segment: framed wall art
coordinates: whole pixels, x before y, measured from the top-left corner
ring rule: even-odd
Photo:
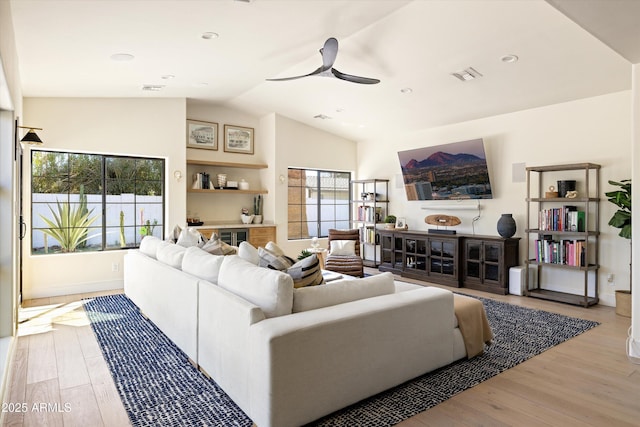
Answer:
[[[193,148],[213,150],[218,150],[218,123],[191,120],[187,119],[187,139],[186,144],[188,148]]]
[[[254,154],[254,129],[246,127],[224,124],[224,151],[228,152],[248,154]]]

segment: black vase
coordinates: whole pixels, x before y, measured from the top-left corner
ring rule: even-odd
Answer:
[[[501,237],[508,238],[512,237],[516,231],[516,223],[511,214],[502,214],[500,218],[497,223],[497,229],[498,233]]]

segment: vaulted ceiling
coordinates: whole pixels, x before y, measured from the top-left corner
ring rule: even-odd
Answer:
[[[178,97],[206,101],[258,115],[275,112],[353,140],[363,140],[480,118],[629,89],[631,85],[631,63],[640,61],[637,39],[640,2],[629,0],[455,0],[358,0],[260,0],[244,1],[222,0],[10,0],[24,97]],[[282,82],[270,82],[265,79],[310,73],[322,63],[318,50],[328,37],[336,37],[340,44],[335,66],[342,72],[381,79],[380,85],[360,85],[320,76]],[[472,67],[483,76],[463,82],[451,74]],[[130,54],[134,58],[125,62],[112,59],[113,54]],[[164,86],[158,91],[142,90],[144,85]],[[505,62],[504,55],[517,55],[517,62]],[[206,32],[216,33],[218,37],[202,38]]]

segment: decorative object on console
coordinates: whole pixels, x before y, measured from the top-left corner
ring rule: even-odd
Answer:
[[[395,225],[395,229],[408,229],[408,224],[407,226],[405,218],[397,218]]]
[[[187,139],[186,143],[188,148],[193,148],[213,150],[218,150],[218,140],[217,136],[218,132],[218,124],[216,123],[192,120],[188,119],[187,122]]]
[[[464,141],[403,151],[398,152],[406,194],[408,200],[442,200],[465,199],[488,199],[492,198],[491,184],[485,154],[483,140],[479,138],[472,140]]]
[[[575,191],[576,189],[576,181],[574,180],[559,180],[557,181],[558,191],[558,197],[563,198],[567,196],[567,192],[570,191]]]
[[[390,229],[391,229],[395,228],[396,218],[397,220],[396,216],[392,215],[387,215],[384,220],[385,224],[385,228]]]
[[[424,218],[425,223],[432,225],[449,227],[450,226],[456,226],[461,224],[461,220],[457,217],[443,214],[437,214],[433,215],[430,215]],[[456,234],[456,230],[442,229],[436,229],[430,228],[428,233],[443,234]]]
[[[511,214],[502,214],[497,223],[497,228],[498,234],[502,237],[508,238],[512,237],[515,233],[517,228],[516,227],[516,223]]]
[[[254,130],[253,128],[224,124],[224,131],[225,136],[224,147],[224,151],[229,152],[247,154],[254,154]]]

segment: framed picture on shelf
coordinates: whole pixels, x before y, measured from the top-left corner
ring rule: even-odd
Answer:
[[[218,150],[218,123],[191,120],[187,119],[187,135],[186,144],[188,148],[193,148],[213,150]]]
[[[253,128],[224,124],[224,151],[228,152],[248,154],[254,154],[254,130]]]
[[[396,221],[395,228],[400,229],[404,229],[406,225],[406,223],[405,218],[397,218]]]

